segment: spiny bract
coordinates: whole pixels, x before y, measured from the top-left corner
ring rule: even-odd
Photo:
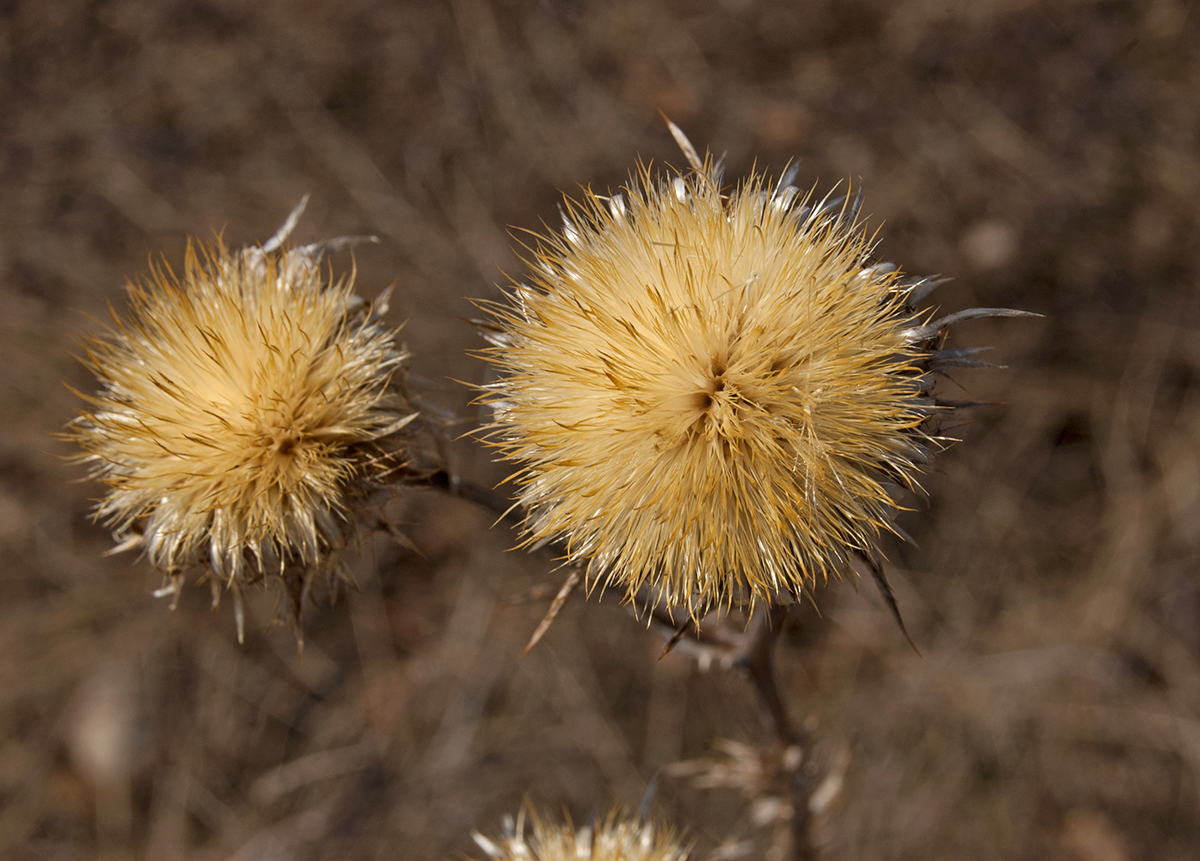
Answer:
[[[92,474],[110,487],[95,515],[114,528],[121,547],[141,547],[152,564],[170,577],[165,593],[177,592],[183,571],[191,565],[206,565],[215,579],[235,589],[264,577],[283,578],[286,616],[296,623],[303,596],[318,570],[335,576],[334,551],[343,543],[352,509],[369,490],[388,481],[405,463],[400,431],[411,419],[397,374],[405,357],[395,344],[393,331],[379,319],[387,299],[372,307],[353,293],[353,276],[331,282],[319,263],[325,246],[281,247],[300,210],[268,244],[231,253],[221,242],[188,250],[181,279],[164,266],[143,283],[129,285],[129,313],[101,337],[87,342],[87,362],[102,386],[70,428],[70,434],[86,451]]]
[[[494,861],[686,861],[689,853],[672,830],[613,813],[602,823],[577,829],[569,824],[546,823],[531,811],[532,831],[526,836],[526,812],[523,808],[515,821],[509,816],[504,817],[504,837],[494,840],[477,833],[473,835],[475,842]]]
[[[679,133],[694,170],[658,181],[645,169],[619,194],[567,202],[562,233],[538,238],[531,283],[514,285],[508,302],[489,306],[494,319],[487,356],[503,373],[483,397],[495,411],[489,438],[505,457],[523,466],[516,476],[529,543],[561,538],[569,562],[587,564],[590,578],[698,611],[714,605],[774,600],[842,567],[852,552],[870,553],[881,530],[890,529],[896,488],[911,485],[932,439],[923,428],[937,404],[928,396],[930,373],[938,363],[975,364],[965,354],[938,350],[948,322],[1004,311],[977,309],[925,324],[912,307],[937,282],[902,278],[892,264],[871,264],[871,241],[855,221],[860,199],[812,202],[790,184],[794,172],[773,186],[756,174],[731,192],[721,189],[720,169],[700,161]]]

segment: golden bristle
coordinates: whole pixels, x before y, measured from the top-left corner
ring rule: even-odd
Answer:
[[[630,595],[645,587],[672,605],[693,608],[777,599],[837,570],[853,551],[869,552],[892,519],[896,486],[911,486],[930,438],[921,428],[932,412],[923,387],[934,340],[909,307],[914,281],[902,279],[892,266],[869,263],[871,241],[854,221],[857,204],[814,205],[785,181],[774,187],[757,174],[731,192],[723,192],[712,164],[697,164],[692,172],[657,182],[646,170],[619,195],[568,202],[562,233],[538,238],[531,284],[515,284],[507,303],[490,308],[498,327],[487,355],[503,374],[484,396],[495,412],[489,440],[521,468],[515,478],[526,514],[527,542],[560,539],[570,562],[587,564],[591,581],[621,586]]]
[[[332,282],[322,271],[318,246],[284,250],[274,242],[232,253],[222,245],[189,246],[181,279],[166,268],[155,269],[145,283],[129,285],[129,312],[106,335],[88,342],[87,362],[102,386],[68,432],[85,450],[92,474],[110,488],[97,507],[96,517],[113,527],[122,546],[140,546],[151,563],[171,578],[171,592],[188,566],[205,565],[216,579],[234,588],[265,578],[284,578],[288,618],[295,623],[302,596],[316,571],[335,572],[334,553],[343,542],[355,504],[404,465],[404,452],[397,433],[412,419],[397,376],[405,356],[375,309],[353,293],[353,276]]]
[[[505,817],[504,836],[492,840],[477,832],[472,836],[491,861],[686,861],[689,853],[673,830],[614,813],[601,823],[576,829],[569,823],[560,824],[543,822],[532,809],[528,813],[532,828],[526,829],[527,810],[523,808],[514,823],[511,817]]]

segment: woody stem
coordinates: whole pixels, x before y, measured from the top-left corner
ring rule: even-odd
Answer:
[[[779,691],[774,666],[774,656],[775,646],[782,632],[787,613],[787,606],[771,605],[765,613],[756,613],[749,622],[748,640],[736,662],[745,672],[749,678],[760,702],[766,711],[777,739],[784,746],[803,741],[793,722]]]
[[[775,646],[782,633],[788,610],[786,605],[772,605],[764,612],[758,613],[751,619],[746,644],[736,662],[749,678],[759,701],[769,717],[773,732],[781,748],[800,747],[805,764],[811,748],[809,734],[794,724],[779,689],[774,666]],[[815,861],[817,856],[811,840],[811,813],[809,807],[809,798],[812,790],[811,781],[801,770],[791,780],[792,807],[790,861]]]

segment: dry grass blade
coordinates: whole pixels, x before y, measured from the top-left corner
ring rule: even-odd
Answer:
[[[522,651],[522,655],[528,653],[542,638],[549,629],[582,577],[582,569],[577,566],[573,566],[551,604],[547,612]]]

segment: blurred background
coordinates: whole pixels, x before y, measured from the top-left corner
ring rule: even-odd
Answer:
[[[445,859],[472,852],[470,829],[492,832],[525,799],[581,822],[617,803],[636,808],[665,764],[709,754],[722,737],[758,746],[769,738],[745,680],[671,653],[616,600],[574,600],[532,654],[517,657],[562,577],[549,559],[509,551],[515,539],[487,513],[431,492],[401,493],[388,510],[417,550],[372,537],[353,564],[359,590],[309,613],[303,661],[267,596],[251,601],[246,644],[238,646],[230,603],[210,611],[207,587],[188,588],[175,612],[150,594],[161,582],[132,556],[103,557],[111,537],[88,517],[98,491],[54,438],[92,382],[72,355],[154,258],[179,265],[188,234],[238,245],[266,240],[304,193],[313,193],[298,241],[369,232],[382,241],[336,259],[368,297],[395,283],[392,315],[412,353],[413,378],[452,441],[480,420],[466,384],[486,380],[470,304],[520,272],[513,231],[556,223],[559,195],[620,185],[638,160],[682,164],[659,112],[727,160],[730,178],[801,159],[800,186],[862,183],[881,258],[955,279],[930,298],[948,312],[974,305],[1021,307],[1045,318],[971,322],[955,328],[951,346],[993,345],[1005,371],[962,372],[942,388],[947,396],[996,401],[951,430],[962,441],[937,458],[901,522],[916,544],[887,543],[891,577],[920,657],[907,647],[871,584],[831,583],[789,626],[779,659],[789,705],[813,727],[822,761],[845,769],[843,790],[814,824],[821,855],[831,859],[1190,859],[1200,845],[1200,238],[1200,11],[1184,0],[812,0],[808,2],[645,0],[238,2],[231,0],[17,0],[0,4],[0,702],[0,858]],[[660,775],[652,809],[689,830],[701,855],[729,836],[754,837],[739,796]],[[449,443],[455,469],[489,486],[505,474],[468,440]]]

